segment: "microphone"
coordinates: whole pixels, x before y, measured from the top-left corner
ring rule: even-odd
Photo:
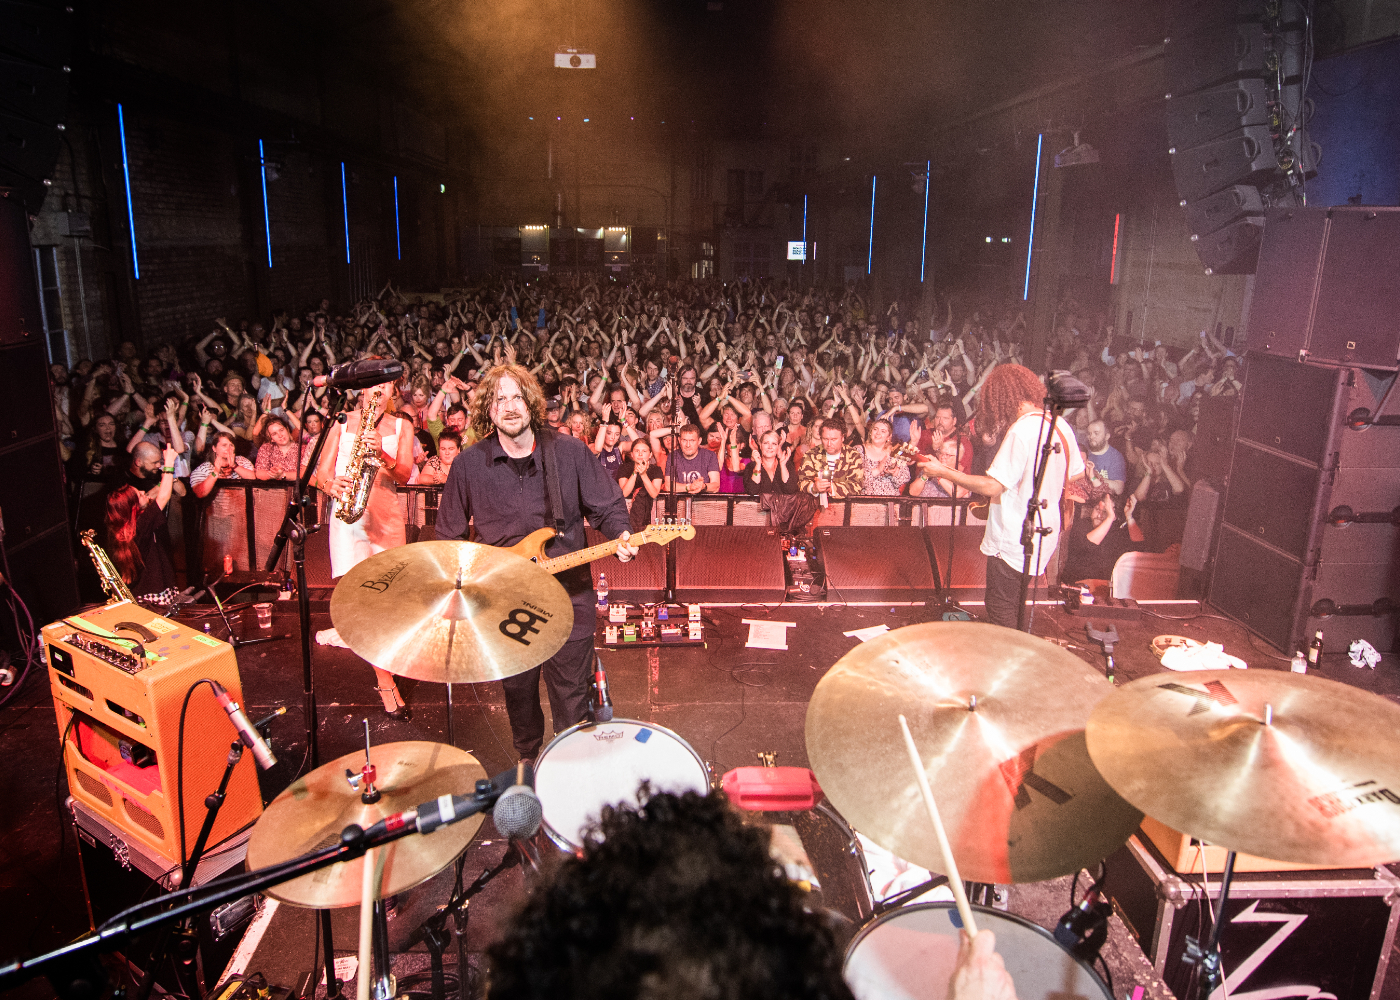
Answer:
[[[1049,373],[1046,382],[1048,395],[1055,406],[1062,409],[1072,409],[1086,405],[1093,395],[1086,385],[1067,371],[1056,370]]]
[[[613,705],[610,697],[607,676],[601,658],[595,654],[595,667],[594,682],[596,693],[596,698],[594,714],[596,722],[605,723],[611,722],[613,718]]]
[[[399,378],[405,371],[403,363],[394,359],[365,358],[361,360],[343,363],[332,367],[327,375],[317,376],[312,379],[312,384],[317,387],[329,387],[339,389],[362,389],[393,381]]]
[[[493,820],[498,832],[510,839],[528,839],[537,833],[542,823],[542,805],[533,788],[533,773],[529,774],[530,782],[525,781],[526,764],[522,760],[517,767],[516,783],[501,793],[493,809]]]
[[[226,689],[216,681],[211,681],[217,700],[229,716],[243,744],[252,751],[258,766],[265,771],[276,765],[277,759],[257,728],[253,725],[239,703],[233,700]]]
[[[480,779],[472,793],[464,796],[443,795],[410,809],[387,816],[366,829],[366,835],[378,835],[388,832],[396,832],[411,825],[419,834],[430,833],[438,828],[493,808],[505,792],[514,786],[512,782],[518,771],[513,767],[489,779]]]

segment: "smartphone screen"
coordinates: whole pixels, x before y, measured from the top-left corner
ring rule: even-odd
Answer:
[[[782,369],[784,362],[784,357],[780,355],[776,357],[775,367],[780,370]]]

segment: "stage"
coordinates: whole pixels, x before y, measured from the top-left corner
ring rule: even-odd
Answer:
[[[937,619],[942,611],[919,605],[706,605],[704,648],[625,648],[605,651],[616,715],[665,727],[683,738],[719,774],[738,766],[758,763],[758,752],[773,752],[779,765],[808,766],[803,723],[813,690],[829,667],[860,642],[842,633],[879,625],[894,628]],[[6,904],[0,911],[4,958],[44,951],[87,931],[88,923],[70,823],[59,811],[58,736],[46,676],[30,676],[21,695],[0,714],[7,759],[7,826],[0,850],[0,872]],[[399,682],[413,713],[412,721],[394,721],[383,715],[370,667],[347,649],[314,646],[321,763],[363,747],[363,719],[368,718],[373,741],[446,740],[446,699],[438,684]],[[308,765],[301,716],[301,670],[295,604],[277,604],[270,633],[294,637],[241,649],[238,663],[249,713],[255,719],[284,704],[289,713],[273,725],[277,766],[260,775],[262,794],[269,801]],[[1147,605],[1159,616],[1117,621],[1116,679],[1120,683],[1161,670],[1150,641],[1163,633],[1216,642],[1257,670],[1288,670],[1288,662],[1241,627],[1190,603]],[[455,687],[457,746],[474,754],[489,775],[502,771],[515,761],[499,684]],[[282,906],[274,935],[266,935],[247,972],[311,968],[313,942],[307,913]],[[468,949],[477,954],[498,935],[500,922],[523,894],[522,874],[512,868],[472,902]],[[1116,917],[1105,953],[1119,998],[1138,984],[1160,1000],[1167,997],[1143,953]],[[1069,905],[1069,879],[1011,887],[1007,911],[1050,928]],[[1085,635],[1086,619],[1043,604],[1034,613],[1034,633],[1070,645],[1073,653],[1103,671],[1104,655]],[[447,899],[451,869],[400,897],[390,928],[391,943],[397,950],[422,918]],[[1388,655],[1375,671],[1351,667],[1344,652],[1328,652],[1316,674],[1400,700],[1394,657]],[[790,622],[787,650],[746,648],[746,618]],[[488,819],[467,851],[466,878],[497,861],[505,849]],[[337,952],[354,952],[354,908],[336,914]],[[234,628],[245,637],[265,636],[248,609]],[[425,966],[427,957],[418,953],[395,958],[398,974]],[[38,980],[12,994],[23,998],[51,996],[47,983]],[[322,602],[312,616],[315,630],[331,627]],[[183,618],[212,614],[212,606],[188,606]],[[210,617],[213,635],[223,635],[223,621]],[[232,731],[188,737],[230,739]]]

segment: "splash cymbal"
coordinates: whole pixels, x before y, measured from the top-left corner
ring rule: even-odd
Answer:
[[[345,779],[345,770],[358,771],[364,762],[364,751],[349,753],[296,780],[269,805],[258,820],[248,841],[247,862],[250,869],[276,864],[338,842],[342,830],[352,822],[366,828],[386,816],[417,806],[442,794],[469,795],[486,772],[470,753],[442,744],[414,741],[374,746],[369,756],[377,771],[378,801],[367,805]],[[381,892],[384,898],[417,885],[450,864],[465,848],[485,818],[482,813],[441,828],[427,836],[413,835],[392,842],[381,849],[387,855]],[[331,908],[360,905],[363,858],[339,863],[266,890],[269,895],[296,906]]]
[[[1257,856],[1304,864],[1362,868],[1400,860],[1400,708],[1381,696],[1324,678],[1282,671],[1253,669],[1154,674],[1121,686],[1093,710],[1087,729],[1087,748],[1103,776],[1123,797],[1159,821],[1203,841]]]
[[[555,577],[530,560],[500,548],[463,541],[429,541],[396,547],[372,556],[353,567],[335,587],[330,606],[333,623],[349,647],[372,664],[396,675],[434,682],[468,683],[495,680],[518,674],[547,660],[569,639],[574,612],[567,593]]]
[[[1059,647],[1011,629],[980,623],[936,622],[897,629],[854,648],[832,668],[817,686],[806,717],[806,743],[811,764],[827,796],[854,828],[901,857],[937,872],[943,864],[902,738],[897,715],[907,715],[963,878],[994,883],[1039,881],[1069,873],[1096,862],[1120,847],[1141,821],[1141,813],[1115,793],[1096,771],[1084,745],[1084,726],[1094,705],[1111,692],[1113,685],[1083,661]]]

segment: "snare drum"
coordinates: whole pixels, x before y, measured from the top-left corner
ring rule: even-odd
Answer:
[[[959,951],[961,921],[953,903],[923,903],[894,909],[868,924],[850,943],[844,961],[844,976],[857,1000],[944,1000]],[[1104,984],[1088,965],[1072,956],[1044,929],[1020,917],[974,905],[979,930],[989,928],[996,934],[996,948],[1013,980],[1018,1000],[1114,1000]]]
[[[568,852],[581,853],[586,828],[597,820],[605,805],[634,804],[640,783],[648,780],[653,791],[709,793],[710,770],[685,740],[661,726],[618,718],[606,724],[580,723],[557,735],[545,748],[535,764],[535,788],[543,809],[543,829],[554,843]]]

